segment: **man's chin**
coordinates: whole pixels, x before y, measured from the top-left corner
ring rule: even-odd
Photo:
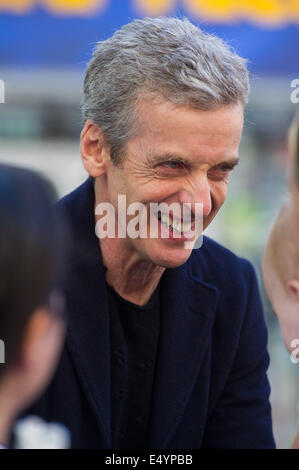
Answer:
[[[179,249],[163,249],[150,251],[148,254],[153,264],[166,268],[175,268],[180,266],[186,262],[189,258],[191,254],[192,250],[183,247]]]

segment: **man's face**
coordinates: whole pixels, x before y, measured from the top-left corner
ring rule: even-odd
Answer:
[[[203,203],[203,228],[207,227],[218,211],[226,198],[229,175],[238,160],[238,151],[243,125],[243,108],[241,104],[223,107],[210,111],[199,111],[186,106],[175,107],[170,101],[160,100],[159,104],[148,100],[141,100],[138,105],[139,127],[138,135],[127,142],[122,166],[116,166],[109,162],[107,168],[107,200],[113,204],[117,212],[117,194],[125,194],[127,206],[135,201],[146,205],[149,214],[150,203],[178,203],[182,207],[184,203],[190,203],[193,213],[195,209],[195,203]],[[127,238],[126,242],[133,251],[137,251],[142,258],[164,267],[174,267],[186,262],[192,250],[185,248],[184,242],[178,238],[158,238]],[[146,223],[150,223],[150,217]]]

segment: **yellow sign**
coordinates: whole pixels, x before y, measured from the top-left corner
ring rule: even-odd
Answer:
[[[0,10],[16,13],[23,13],[30,10],[34,6],[36,2],[33,0],[0,0]]]
[[[43,3],[49,10],[55,13],[66,14],[86,14],[99,13],[99,10],[106,4],[106,0],[44,0]]]
[[[138,14],[150,16],[166,15],[180,13],[186,9],[193,18],[215,22],[230,22],[242,20],[249,21],[262,24],[275,25],[292,22],[299,22],[299,0],[122,0],[132,7]],[[22,14],[27,12],[38,6],[42,6],[52,13],[66,15],[89,15],[98,14],[102,11],[104,6],[113,5],[114,0],[0,0],[0,12],[3,11]]]
[[[47,9],[56,14],[73,15],[82,15],[98,13],[106,5],[108,0],[0,0],[0,11],[6,11],[14,13],[25,13],[38,6],[43,6]]]
[[[299,18],[299,0],[212,0],[184,0],[184,4],[190,13],[198,18],[210,20],[214,22],[223,22],[239,20],[248,20],[255,23],[272,24],[278,24],[288,22],[298,22]]]

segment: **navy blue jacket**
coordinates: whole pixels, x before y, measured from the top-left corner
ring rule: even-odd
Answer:
[[[271,448],[275,446],[273,438],[269,397],[270,388],[266,375],[269,359],[266,347],[267,335],[255,274],[251,264],[205,236],[203,246],[193,251],[187,262],[179,267],[166,270],[161,280],[161,328],[154,388],[149,443],[149,448],[189,449],[204,448]],[[93,185],[90,179],[58,203],[66,213],[71,225],[74,241],[71,269],[66,288],[68,323],[66,343],[54,378],[43,396],[30,411],[40,415],[46,420],[62,422],[71,430],[73,448],[111,448],[110,371],[110,344],[108,303],[103,267],[98,239],[95,234]]]

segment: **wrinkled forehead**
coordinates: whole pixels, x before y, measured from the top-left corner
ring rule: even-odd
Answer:
[[[138,139],[142,140],[144,145],[151,144],[149,145],[159,147],[160,145],[167,146],[169,150],[179,146],[186,150],[189,154],[198,151],[206,153],[210,147],[212,155],[217,149],[211,147],[218,147],[225,152],[233,150],[228,147],[234,147],[239,144],[243,127],[243,105],[240,103],[222,106],[207,110],[200,110],[188,105],[176,105],[167,100],[160,99],[153,102],[149,100],[141,100],[136,108],[138,124],[138,133],[134,136]]]

